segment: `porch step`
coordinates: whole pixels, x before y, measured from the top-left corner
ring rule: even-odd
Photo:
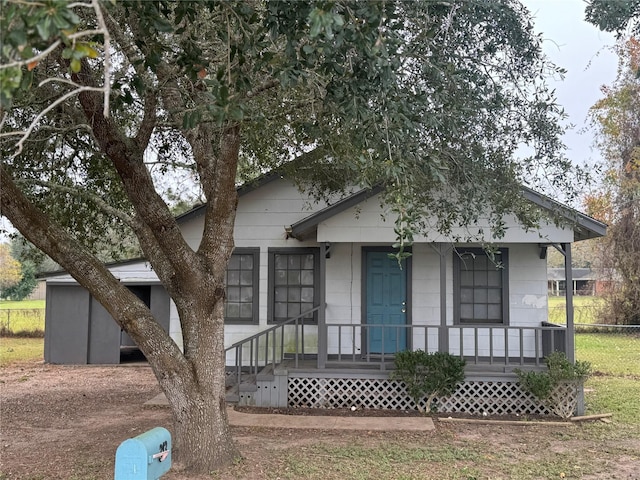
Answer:
[[[226,394],[226,399],[227,403],[243,403],[243,399],[253,396],[258,389],[258,387],[256,383],[255,376],[252,376],[252,378],[249,378],[239,384],[234,385],[228,388]]]

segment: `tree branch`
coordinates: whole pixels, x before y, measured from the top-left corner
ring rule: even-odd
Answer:
[[[100,197],[82,189],[69,187],[54,183],[41,180],[31,179],[27,180],[16,180],[16,185],[27,184],[33,184],[49,188],[49,189],[71,194],[85,199],[94,203],[107,214],[120,219],[127,225],[133,229],[136,227],[137,223],[134,218],[122,211],[110,205]]]
[[[109,312],[119,325],[127,331],[146,355],[158,357],[157,353],[161,350],[169,352],[172,359],[186,366],[186,360],[175,343],[152,316],[148,308],[107,269],[96,257],[92,255],[74,238],[59,225],[52,221],[28,200],[18,187],[3,165],[0,164],[0,208],[2,212],[21,233],[32,243],[62,266],[74,278],[85,286],[90,292]],[[113,306],[119,305],[124,297],[133,308],[122,311]]]
[[[135,140],[139,145],[145,149],[148,146],[151,136],[156,125],[157,103],[155,92],[150,92],[145,96],[144,103],[144,114],[137,133]]]
[[[24,143],[31,134],[39,122],[46,114],[69,98],[73,96],[81,94],[83,92],[103,92],[105,89],[98,87],[93,87],[83,86],[77,88],[58,98],[50,105],[39,113],[30,124],[28,128],[24,131],[8,132],[0,133],[0,137],[21,136],[20,140],[15,144],[16,151],[8,158],[13,159],[22,152]],[[56,79],[46,79],[53,81]]]

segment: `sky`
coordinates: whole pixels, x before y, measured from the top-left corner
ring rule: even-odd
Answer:
[[[588,125],[587,117],[589,108],[602,97],[600,87],[612,83],[615,78],[617,66],[617,58],[610,48],[615,44],[615,38],[613,34],[602,32],[594,26],[584,21],[585,0],[524,0],[523,2],[532,13],[536,30],[543,34],[543,50],[555,64],[567,70],[564,80],[549,81],[550,86],[555,89],[559,105],[563,106],[569,117],[569,122],[575,126],[565,135],[564,140],[568,148],[567,157],[577,164],[592,163],[601,159],[599,152],[593,146],[593,131],[584,131]]]

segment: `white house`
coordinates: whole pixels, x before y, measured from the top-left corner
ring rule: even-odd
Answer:
[[[356,404],[373,408],[403,408],[410,403],[401,387],[388,379],[395,352],[406,349],[449,352],[467,359],[466,382],[451,399],[441,399],[443,409],[471,412],[508,413],[517,411],[539,413],[545,410],[518,389],[513,368],[542,368],[544,355],[559,349],[574,359],[571,290],[567,291],[568,329],[547,325],[547,288],[546,249],[552,246],[565,254],[570,265],[571,243],[605,234],[605,225],[525,188],[524,194],[534,205],[559,211],[571,222],[562,227],[549,222],[537,231],[526,231],[513,219],[507,219],[506,234],[499,241],[497,254],[492,258],[477,244],[459,244],[435,232],[414,239],[410,256],[401,267],[388,255],[395,240],[394,217],[385,213],[378,197],[380,189],[356,191],[329,205],[314,203],[288,180],[271,174],[251,185],[241,188],[235,227],[235,251],[228,267],[225,342],[231,383],[236,385],[232,397],[239,402],[268,406],[344,406]],[[60,363],[92,363],[93,359],[116,363],[120,346],[128,344],[113,321],[105,327],[103,310],[67,275],[48,278],[45,361]],[[179,346],[182,342],[179,318],[173,304],[144,260],[110,267],[114,273],[152,307]],[[196,249],[203,233],[204,205],[177,217],[184,237]],[[72,328],[76,338],[86,335],[88,347],[70,361],[67,336]],[[82,309],[69,312],[69,296],[83,296]],[[57,317],[77,318],[61,330]],[[477,225],[490,235],[489,225]],[[100,337],[91,334],[97,327]]]

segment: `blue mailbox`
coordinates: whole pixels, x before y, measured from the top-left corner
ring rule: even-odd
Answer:
[[[126,440],[120,444],[116,452],[114,480],[157,480],[171,468],[171,435],[167,429],[160,427],[156,427],[136,437]]]

